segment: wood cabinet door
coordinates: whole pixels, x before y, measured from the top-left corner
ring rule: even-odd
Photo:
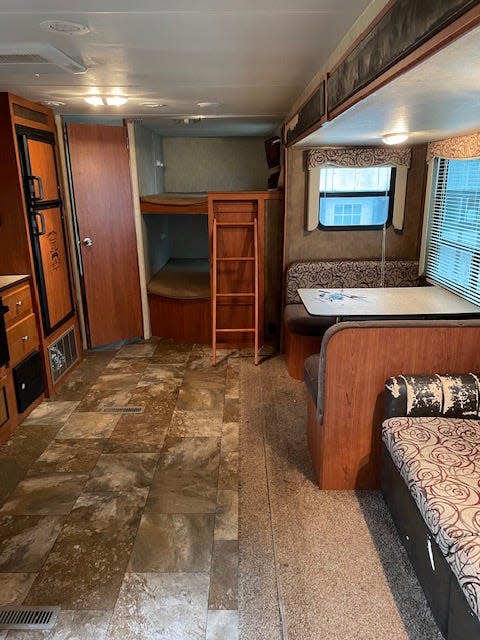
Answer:
[[[143,334],[138,263],[132,191],[126,130],[124,127],[86,124],[67,124],[67,131],[69,155],[83,276],[84,295],[86,304],[89,346],[94,347],[140,336]]]

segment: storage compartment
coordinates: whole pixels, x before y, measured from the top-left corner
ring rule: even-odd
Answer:
[[[35,351],[13,369],[13,375],[18,411],[21,415],[44,391],[44,383],[42,362],[39,351]]]
[[[39,343],[35,316],[33,313],[6,330],[10,355],[10,366],[13,366],[23,359],[28,353],[37,348]]]

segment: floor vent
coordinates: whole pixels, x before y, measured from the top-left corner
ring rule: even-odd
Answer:
[[[39,631],[52,629],[57,620],[60,607],[20,607],[11,606],[0,608],[0,630],[26,630]]]
[[[103,406],[98,410],[102,413],[123,414],[140,414],[144,412],[144,406],[138,406],[131,405],[129,406]]]
[[[78,359],[78,355],[75,337],[75,330],[72,328],[59,337],[57,341],[52,344],[48,349],[52,380],[54,384],[69,370]]]

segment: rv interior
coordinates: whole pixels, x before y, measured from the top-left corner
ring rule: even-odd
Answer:
[[[63,1],[1,0],[0,9],[0,639],[17,640],[403,640],[480,640],[480,0],[296,0],[219,0]]]

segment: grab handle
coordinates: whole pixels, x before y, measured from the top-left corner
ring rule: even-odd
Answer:
[[[42,178],[39,176],[32,176],[27,176],[30,186],[30,193],[31,197],[35,202],[40,201],[44,199],[45,195]],[[38,196],[37,192],[36,185],[38,185]]]

